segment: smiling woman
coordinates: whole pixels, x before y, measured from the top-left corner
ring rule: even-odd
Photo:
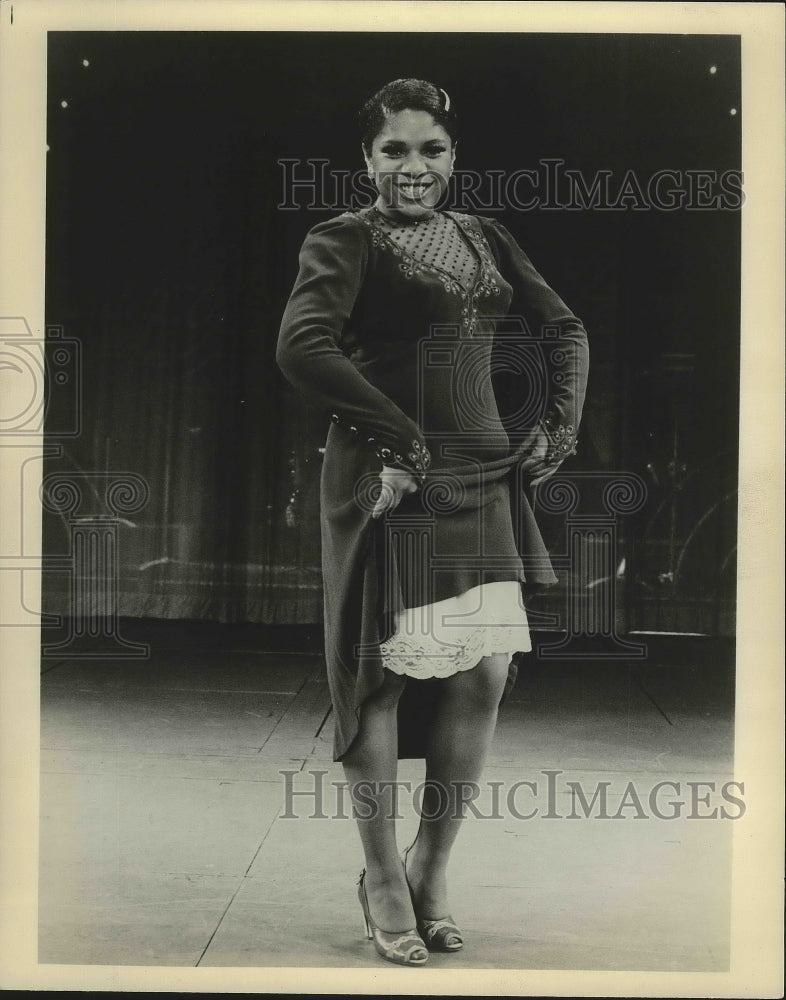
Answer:
[[[456,157],[456,119],[447,93],[424,80],[395,80],[376,94],[361,109],[362,152],[379,195],[373,207],[343,214],[311,229],[300,253],[300,271],[282,320],[276,360],[296,389],[331,414],[321,478],[322,563],[325,601],[325,655],[335,718],[335,758],[344,764],[367,862],[357,887],[369,935],[383,959],[414,966],[427,961],[428,950],[457,951],[463,944],[460,930],[448,913],[446,870],[450,851],[461,824],[465,786],[480,779],[500,705],[516,677],[514,653],[532,649],[522,594],[557,581],[532,511],[532,487],[553,473],[574,448],[586,388],[588,339],[581,323],[542,279],[506,229],[491,219],[438,210]],[[527,361],[545,328],[550,375],[538,386],[522,385],[524,427],[503,424],[492,387],[496,325],[509,312],[521,322],[518,342],[504,345],[514,372],[532,371]],[[425,757],[426,781],[421,828],[401,865],[388,801],[398,757]]]
[[[456,156],[455,119],[424,86],[425,93],[418,94],[416,87],[409,86],[402,94],[403,87],[393,93],[400,101],[406,98],[409,103],[422,103],[424,108],[405,107],[398,110],[391,109],[381,120],[381,128],[372,138],[367,125],[363,142],[363,151],[369,173],[380,193],[384,214],[414,220],[427,217],[442,200],[445,194]],[[362,115],[368,121],[379,122],[386,94],[382,91],[366,104]],[[449,105],[447,95],[441,90],[445,104]]]

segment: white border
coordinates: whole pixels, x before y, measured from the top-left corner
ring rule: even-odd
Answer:
[[[783,437],[784,9],[779,3],[577,3],[281,2],[225,0],[0,0],[0,316],[24,316],[37,337],[43,334],[46,47],[46,30],[384,30],[433,31],[729,33],[742,36],[744,205],[743,214],[740,510],[736,778],[745,782],[746,814],[734,827],[732,968],[728,974],[532,971],[358,970],[60,966],[36,964],[39,727],[38,634],[34,628],[1,628],[0,699],[0,984],[2,988],[214,992],[396,993],[493,995],[777,997],[783,994],[783,571]],[[18,453],[0,447],[1,511],[19,514]],[[26,483],[25,530],[37,539],[40,524],[36,482]],[[16,553],[20,519],[11,515],[0,526],[0,554]],[[0,571],[0,601],[5,609],[18,605],[18,575]]]

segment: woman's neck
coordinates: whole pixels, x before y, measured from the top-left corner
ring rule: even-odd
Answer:
[[[384,203],[379,197],[373,207],[381,215],[389,221],[397,224],[408,225],[415,225],[419,223],[428,221],[434,217],[436,210],[432,209],[417,216],[412,216],[398,210]]]

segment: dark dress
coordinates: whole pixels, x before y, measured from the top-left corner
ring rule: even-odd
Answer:
[[[587,336],[581,323],[541,278],[509,232],[495,220],[452,212],[436,213],[420,241],[414,231],[397,240],[388,220],[373,208],[319,222],[307,235],[300,254],[300,270],[282,320],[276,356],[282,371],[308,402],[331,415],[321,478],[321,524],[326,666],[335,719],[334,759],[341,760],[357,734],[360,705],[383,683],[384,669],[379,644],[391,635],[396,613],[461,594],[483,583],[517,580],[526,596],[557,581],[533,513],[533,490],[519,463],[530,455],[532,427],[546,432],[549,442],[545,464],[550,472],[574,450],[587,381]],[[422,757],[440,682],[409,678],[399,704],[399,757]],[[383,463],[412,471],[421,487],[380,519],[371,519],[375,487]],[[428,231],[461,240],[477,261],[473,271],[461,273],[429,248]],[[503,700],[515,681],[516,665],[512,660]]]

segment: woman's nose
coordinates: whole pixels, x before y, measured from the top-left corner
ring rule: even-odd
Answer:
[[[421,154],[415,151],[410,151],[402,162],[402,172],[416,176],[425,172],[426,166],[425,161]]]

